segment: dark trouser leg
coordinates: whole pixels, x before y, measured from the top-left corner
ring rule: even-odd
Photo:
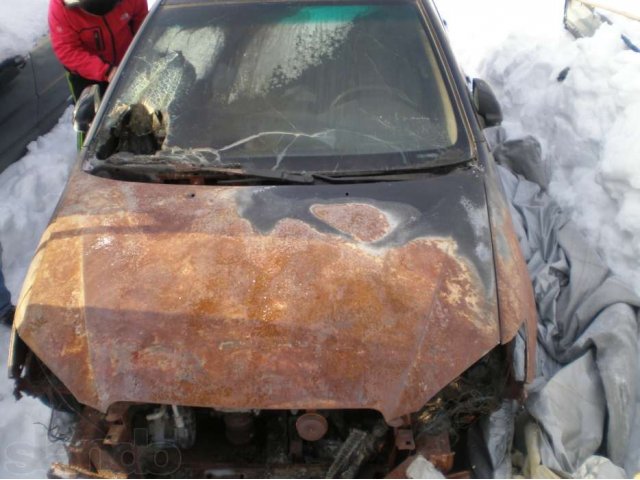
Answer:
[[[77,75],[70,72],[66,74],[69,87],[73,98],[74,104],[76,103],[82,92],[87,87],[96,84],[100,85],[100,93],[101,97],[105,93],[108,83],[106,82],[96,82]],[[77,149],[80,150],[84,142],[84,133],[78,131],[77,136]]]
[[[9,317],[13,310],[13,306],[11,303],[11,294],[7,289],[4,282],[4,278],[2,272],[2,263],[1,261],[2,249],[0,244],[0,321],[4,323],[9,323],[12,319],[12,314],[10,319]]]
[[[0,269],[0,318],[4,317],[8,311],[12,308],[10,292],[7,289],[4,282],[4,278]]]
[[[100,95],[103,96],[108,86],[108,82],[98,82],[91,80],[85,78],[67,71],[67,79],[70,90],[73,97],[74,103],[76,102],[85,88],[92,85],[97,84],[100,86]]]

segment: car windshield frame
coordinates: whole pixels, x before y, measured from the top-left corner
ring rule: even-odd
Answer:
[[[273,154],[261,155],[244,153],[240,156],[234,155],[232,150],[241,144],[266,135],[280,135],[282,139],[295,138],[314,139],[334,135],[330,128],[324,131],[260,131],[251,137],[238,139],[234,142],[217,147],[162,148],[154,152],[135,152],[141,154],[153,153],[158,161],[184,167],[185,162],[193,166],[193,159],[206,157],[208,166],[241,165],[246,168],[280,170],[288,172],[334,172],[347,173],[351,171],[394,171],[408,168],[412,169],[438,167],[463,163],[476,158],[472,135],[458,89],[446,57],[440,45],[426,8],[419,0],[384,0],[339,2],[322,0],[287,2],[280,0],[257,2],[251,0],[241,1],[173,0],[173,2],[156,5],[124,60],[123,68],[108,92],[100,109],[96,120],[87,139],[84,171],[92,171],[91,159],[108,160],[112,156],[120,163],[133,155],[129,152],[113,152],[108,155],[100,153],[107,140],[108,131],[113,130],[113,110],[121,103],[120,96],[133,60],[144,47],[144,42],[159,22],[172,13],[186,8],[214,6],[219,9],[228,6],[291,5],[300,7],[313,6],[395,6],[400,5],[412,7],[420,26],[432,58],[427,59],[437,70],[434,75],[441,77],[439,87],[446,95],[444,102],[448,101],[451,118],[455,128],[456,138],[451,145],[429,149],[413,150],[391,149],[381,152],[300,153],[288,149],[294,141],[283,141],[283,148]],[[345,132],[349,135],[367,137],[363,132]]]

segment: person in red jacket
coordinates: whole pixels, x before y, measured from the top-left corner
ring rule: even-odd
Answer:
[[[147,0],[50,0],[48,17],[52,47],[56,55],[67,71],[70,87],[75,101],[83,89],[92,84],[100,84],[103,93],[116,70],[148,12]]]

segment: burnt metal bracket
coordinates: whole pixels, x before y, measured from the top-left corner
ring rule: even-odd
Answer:
[[[416,447],[413,432],[411,428],[396,428],[395,431],[395,445],[398,450],[415,450]]]

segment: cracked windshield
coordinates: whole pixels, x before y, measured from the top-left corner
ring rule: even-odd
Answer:
[[[419,11],[411,4],[381,5],[208,5],[189,4],[162,8],[141,43],[135,48],[127,71],[117,85],[104,120],[92,145],[97,158],[123,161],[172,158],[216,165],[229,164],[275,170],[318,171],[354,170],[422,164],[445,153],[457,153],[456,161],[465,160],[466,141]]]

